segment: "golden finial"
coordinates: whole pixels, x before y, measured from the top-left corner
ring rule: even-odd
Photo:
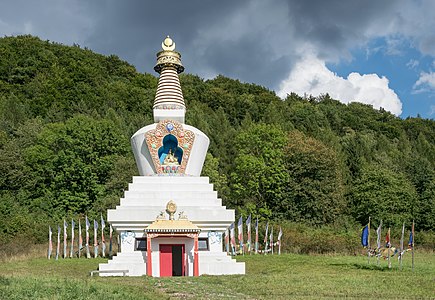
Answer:
[[[171,39],[169,35],[163,40],[161,45],[163,50],[157,53],[157,63],[154,68],[155,71],[159,73],[165,68],[175,68],[178,74],[184,71],[184,67],[182,66],[181,59],[181,55],[175,49],[175,42]]]
[[[163,50],[167,51],[171,51],[175,50],[175,41],[174,43],[172,39],[171,39],[169,35],[164,39],[163,43],[162,41],[162,46]]]

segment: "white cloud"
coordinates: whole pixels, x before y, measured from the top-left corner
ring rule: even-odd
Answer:
[[[294,92],[301,95],[306,93],[315,96],[327,93],[333,98],[345,103],[355,101],[371,105],[378,110],[381,107],[391,112],[396,115],[400,115],[402,111],[402,104],[396,93],[388,86],[389,82],[386,77],[380,77],[376,74],[368,74],[350,73],[347,78],[343,78],[332,72],[326,67],[325,62],[317,58],[313,55],[308,55],[297,63],[290,73],[287,79],[281,82],[278,94],[283,98],[287,93]]]
[[[427,72],[421,72],[419,78],[416,82],[413,87],[415,93],[423,92],[435,89],[435,72],[425,73]]]

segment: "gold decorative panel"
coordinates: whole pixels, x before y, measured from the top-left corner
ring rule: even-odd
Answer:
[[[192,131],[184,129],[182,124],[173,120],[163,120],[157,124],[156,128],[145,133],[145,139],[153,161],[157,174],[185,174],[186,167],[190,157],[191,150],[193,146],[195,135]],[[161,163],[158,151],[163,145],[163,139],[168,135],[172,135],[177,139],[178,145],[181,148],[183,152],[180,165],[176,162],[172,164],[170,163]]]

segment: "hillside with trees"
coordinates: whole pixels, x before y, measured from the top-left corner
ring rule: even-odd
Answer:
[[[305,98],[292,93],[282,100],[273,92],[263,87],[220,76],[210,80],[204,80],[194,75],[182,74],[180,78],[187,108],[186,123],[198,128],[210,137],[211,143],[202,175],[210,177],[226,206],[236,209],[236,214],[259,216],[261,220],[285,220],[314,227],[335,224],[342,226],[365,224],[370,216],[375,223],[382,219],[386,226],[401,226],[402,222],[416,222],[416,230],[435,231],[435,121],[419,118],[401,119],[384,110],[377,110],[368,105],[355,102],[347,105],[326,95]],[[0,245],[16,239],[31,243],[46,241],[47,225],[68,218],[86,215],[96,217],[117,205],[132,176],[137,172],[129,141],[132,134],[145,125],[153,123],[152,108],[158,78],[150,74],[140,74],[134,67],[114,56],[103,56],[77,46],[67,46],[28,36],[0,38]]]

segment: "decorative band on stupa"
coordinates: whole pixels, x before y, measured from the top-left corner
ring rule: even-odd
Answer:
[[[153,69],[160,74],[156,95],[155,97],[153,109],[181,109],[185,110],[185,105],[178,74],[183,72],[184,68],[181,62],[181,54],[175,50],[175,43],[168,35],[162,43],[162,48],[163,50],[157,53],[157,63]]]

